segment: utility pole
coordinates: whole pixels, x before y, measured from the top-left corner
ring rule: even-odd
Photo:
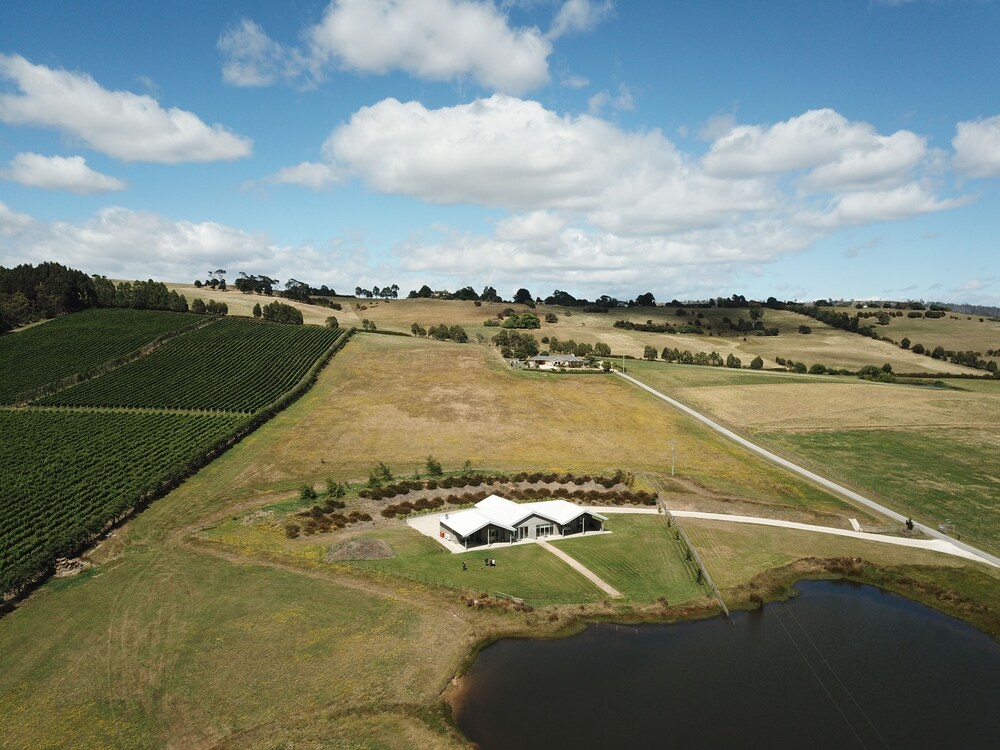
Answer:
[[[625,356],[623,353],[622,358],[622,371],[624,374],[625,370]]]
[[[671,476],[675,476],[676,456],[676,440],[672,440],[672,459],[671,472]]]

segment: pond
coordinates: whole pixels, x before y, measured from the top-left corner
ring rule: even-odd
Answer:
[[[923,606],[872,587],[838,582],[805,582],[797,585],[800,595],[786,604],[770,604],[757,612],[736,614],[732,623],[721,618],[673,625],[592,625],[576,636],[554,640],[506,639],[484,649],[463,678],[461,690],[453,702],[456,724],[482,748],[737,747],[800,748],[971,748],[1000,746],[1000,645],[972,627]]]

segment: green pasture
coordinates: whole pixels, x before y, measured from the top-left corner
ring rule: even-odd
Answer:
[[[792,455],[801,456],[835,480],[845,481],[884,499],[893,509],[933,526],[949,519],[954,523],[963,540],[1000,552],[1000,431],[979,427],[970,429],[878,430],[761,433],[758,438]]]
[[[611,514],[605,527],[613,533],[596,536],[552,540],[553,544],[571,556],[634,602],[649,603],[663,597],[672,605],[686,602],[706,594],[706,587],[695,582],[696,565],[685,559],[686,553],[682,542],[675,540],[675,531],[667,526],[667,520],[663,515]]]
[[[535,606],[602,601],[606,596],[586,579],[549,552],[535,545],[495,546],[489,549],[482,548],[459,554],[453,554],[434,541],[408,527],[371,533],[373,537],[387,542],[396,553],[396,557],[382,560],[354,561],[352,565],[412,579],[425,583],[450,587],[473,593],[501,593],[520,598]],[[497,560],[497,567],[487,567],[483,562],[487,556]],[[468,570],[461,569],[464,561]]]

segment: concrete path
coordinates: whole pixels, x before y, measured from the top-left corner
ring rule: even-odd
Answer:
[[[670,511],[677,518],[690,518],[726,522],[752,524],[793,529],[859,539],[870,542],[890,544],[928,550],[956,556],[977,562],[992,563],[962,548],[950,540],[931,539],[923,540],[887,536],[843,529],[772,519],[692,511]]]
[[[622,598],[623,595],[579,562],[565,553],[550,544],[543,539],[537,539],[536,542],[539,546],[553,554],[585,577],[612,598]]]
[[[640,381],[622,372],[614,371],[617,375],[691,416],[714,430],[746,448],[783,467],[812,481],[825,488],[901,523],[906,521],[907,517],[853,491],[777,455],[737,434],[682,403],[660,392]],[[951,544],[974,556],[978,561],[987,563],[995,567],[1000,567],[1000,557],[992,555],[964,542],[952,539],[938,530],[916,522],[914,526],[926,535]]]

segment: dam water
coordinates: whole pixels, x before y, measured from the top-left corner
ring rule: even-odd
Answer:
[[[709,748],[756,747],[779,748],[992,748],[1000,746],[1000,644],[963,622],[874,587],[834,582],[803,582],[796,587],[801,594],[786,604],[769,604],[760,611],[736,614],[732,623],[722,618],[670,625],[591,625],[578,635],[556,640],[506,639],[483,649],[467,673],[454,703],[454,718],[462,731],[482,748]]]

